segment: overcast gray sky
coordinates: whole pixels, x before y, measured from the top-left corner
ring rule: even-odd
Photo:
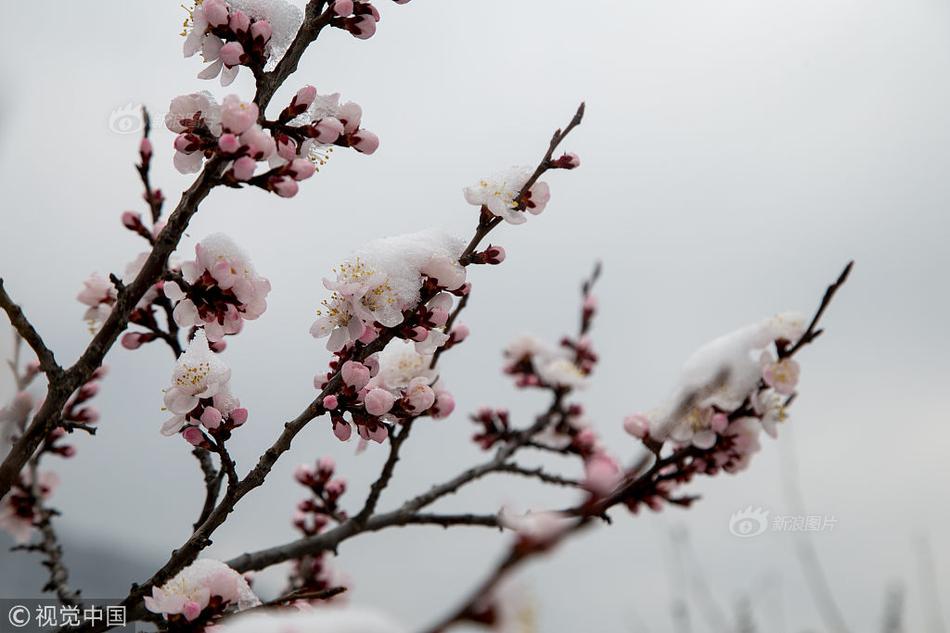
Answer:
[[[524,226],[502,226],[492,240],[508,249],[505,265],[472,271],[471,340],[445,358],[443,376],[459,400],[458,414],[417,431],[382,502],[385,508],[480,459],[465,413],[485,404],[508,407],[523,421],[544,404],[537,395],[517,393],[500,374],[500,349],[512,336],[529,331],[554,338],[576,326],[577,282],[602,258],[601,313],[594,335],[603,357],[594,385],[581,397],[615,452],[629,459],[637,449],[619,427],[623,415],[651,406],[666,394],[685,356],[707,339],[784,309],[813,310],[825,286],[851,257],[858,261],[853,277],[827,315],[827,335],[802,354],[802,391],[783,439],[796,447],[808,513],[833,516],[838,524],[812,539],[853,630],[875,629],[889,583],[906,583],[911,631],[925,626],[912,540],[930,534],[943,593],[950,591],[948,480],[947,352],[950,179],[950,3],[934,0],[608,0],[532,2],[417,0],[403,7],[382,1],[378,36],[362,43],[340,31],[326,32],[274,103],[280,106],[305,82],[363,104],[365,124],[383,143],[372,158],[342,151],[290,201],[256,191],[214,191],[183,240],[187,254],[204,234],[224,230],[248,251],[273,285],[268,312],[228,345],[233,387],[252,415],[231,443],[243,470],[314,396],[311,381],[329,356],[308,333],[329,267],[368,239],[438,225],[469,236],[477,212],[462,199],[461,188],[500,167],[537,162],[553,129],[567,121],[580,99],[588,102],[588,117],[566,145],[584,160],[581,170],[551,175],[552,203]],[[89,272],[119,272],[143,245],[117,222],[123,209],[144,210],[133,165],[138,138],[109,130],[114,110],[145,103],[160,119],[172,97],[198,89],[252,95],[251,74],[243,71],[230,90],[194,78],[200,62],[182,58],[178,1],[46,2],[10,6],[0,49],[0,184],[3,191],[0,274],[62,360],[73,360],[89,339],[75,295]],[[779,632],[821,628],[793,553],[794,535],[770,532],[747,541],[729,535],[729,516],[750,504],[784,514],[779,444],[768,440],[748,471],[737,477],[716,477],[694,486],[705,498],[691,510],[632,517],[618,511],[616,524],[572,543],[522,576],[540,602],[542,631],[648,631],[668,631],[671,580],[668,531],[686,525],[717,599],[726,607],[748,595],[761,623]],[[201,494],[196,466],[184,442],[159,436],[161,397],[172,363],[169,351],[156,345],[133,353],[116,349],[99,403],[104,413],[97,437],[75,439],[80,455],[59,468],[66,481],[54,498],[71,539],[108,543],[159,560],[187,537]],[[379,604],[411,625],[431,620],[485,572],[504,540],[495,532],[406,529],[362,537],[341,547],[339,564],[354,580],[353,602]],[[318,421],[304,431],[264,488],[249,497],[217,535],[210,554],[224,558],[294,537],[288,520],[303,489],[289,482],[295,464],[333,453],[354,491],[363,491],[384,455],[378,447],[356,457]],[[565,500],[530,483],[493,479],[443,505],[492,512],[505,500],[526,507]],[[154,180],[173,202],[190,180],[171,169],[171,133],[157,129]],[[278,586],[276,573],[261,586]]]

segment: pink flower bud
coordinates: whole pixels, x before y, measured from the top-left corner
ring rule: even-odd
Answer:
[[[213,430],[219,427],[223,418],[223,417],[220,411],[214,407],[207,407],[203,412],[200,418],[201,423],[207,428]]]
[[[367,413],[374,416],[380,416],[389,412],[392,408],[395,402],[395,398],[389,391],[379,388],[374,388],[368,392],[364,398],[364,403]]]
[[[225,133],[218,139],[218,146],[221,151],[228,154],[233,154],[241,147],[240,143],[236,135],[231,133]]]
[[[722,433],[728,427],[729,421],[727,416],[722,413],[715,413],[712,417],[710,423],[710,428],[717,433]]]
[[[341,373],[344,383],[358,391],[365,387],[370,379],[370,369],[360,362],[350,360],[344,363],[341,369]]]
[[[143,138],[140,142],[139,152],[145,159],[150,158],[153,152],[153,148],[151,142],[148,138]]]
[[[206,19],[211,26],[217,27],[222,26],[228,23],[228,10],[226,4],[221,0],[206,0],[201,6]]]
[[[423,342],[428,338],[429,332],[426,328],[421,326],[417,326],[412,329],[411,340],[418,342]]]
[[[200,614],[203,609],[197,602],[189,600],[182,606],[182,614],[185,616],[186,620],[190,622],[196,619]]]
[[[272,33],[272,28],[270,24],[267,20],[262,19],[256,21],[251,25],[250,32],[253,39],[265,43],[271,39]]]
[[[321,143],[333,143],[344,133],[344,126],[342,122],[333,117],[326,117],[315,123],[316,140]]]
[[[219,57],[224,64],[229,67],[237,66],[241,64],[241,58],[244,54],[244,50],[240,43],[236,42],[229,42],[222,46],[219,52]]]
[[[141,216],[130,211],[126,211],[122,213],[121,218],[122,223],[126,228],[134,230],[142,225]]]
[[[189,426],[184,429],[182,435],[186,441],[194,446],[201,446],[204,442],[204,438],[203,434],[197,426]]]
[[[600,496],[607,495],[620,483],[622,476],[620,468],[614,459],[605,453],[600,452],[592,455],[585,463],[585,486],[592,492]]]
[[[234,162],[232,169],[234,177],[240,181],[246,181],[253,177],[257,164],[255,160],[246,156],[238,159]]]
[[[379,148],[379,139],[377,135],[364,129],[361,129],[351,137],[351,143],[353,148],[362,153],[369,155],[373,154]]]
[[[435,405],[432,416],[437,419],[442,419],[448,417],[454,410],[456,406],[456,403],[452,394],[446,391],[441,391],[437,393]]]
[[[501,264],[506,258],[506,252],[504,248],[500,246],[491,246],[485,251],[486,259],[486,263],[493,265]]]
[[[357,19],[352,21],[347,24],[347,30],[356,38],[365,40],[370,38],[376,33],[376,25],[377,19],[370,15],[362,15]]]
[[[345,134],[352,134],[358,130],[362,119],[362,109],[360,105],[354,102],[346,102],[340,106],[338,113],[338,118],[343,122]]]
[[[307,85],[300,89],[295,96],[295,103],[304,107],[309,107],[315,99],[317,95],[317,91],[315,87],[311,85]]]
[[[121,344],[125,349],[132,350],[138,349],[143,343],[142,336],[140,333],[130,332],[123,335],[121,339]]]
[[[299,186],[296,181],[291,178],[278,178],[273,183],[273,190],[278,196],[288,198],[295,196],[299,190]]]
[[[310,178],[315,172],[315,165],[310,160],[301,158],[292,161],[290,165],[290,169],[295,180],[300,181]]]
[[[331,394],[325,397],[322,402],[323,406],[326,410],[332,410],[336,409],[338,405],[338,401],[337,396]]]
[[[413,413],[421,413],[432,407],[435,401],[435,393],[428,384],[428,380],[423,377],[418,377],[411,380],[405,392],[404,400],[409,411]]]
[[[346,422],[342,420],[333,420],[333,434],[341,441],[346,441],[350,438],[352,431],[351,426]]]
[[[548,185],[544,182],[536,182],[527,193],[525,197],[525,202],[526,210],[531,213],[537,215],[543,211],[550,199],[550,190]]]
[[[346,491],[346,480],[342,479],[334,479],[326,484],[325,489],[328,495],[333,498],[338,498]]]
[[[235,408],[230,414],[229,418],[232,423],[236,426],[241,426],[247,421],[248,417],[248,410],[245,408]]]
[[[631,435],[639,439],[643,439],[646,438],[649,432],[649,420],[645,415],[638,413],[626,417],[623,423],[624,430]]]
[[[314,480],[314,473],[311,467],[305,464],[301,464],[294,470],[294,477],[297,482],[308,486],[312,484]]]
[[[250,24],[250,19],[246,14],[239,10],[235,10],[230,16],[228,24],[229,28],[236,33],[245,33],[249,30]]]
[[[333,5],[333,10],[339,17],[347,17],[353,14],[353,0],[336,0]]]
[[[449,317],[449,313],[444,307],[436,307],[431,309],[428,316],[429,320],[437,326],[445,325]]]
[[[223,101],[221,112],[221,124],[223,129],[234,134],[242,134],[251,128],[257,121],[259,113],[259,108],[254,102],[245,102],[235,95],[228,95]]]
[[[329,456],[323,456],[317,460],[317,471],[325,476],[331,475],[335,469],[335,462],[333,458]]]
[[[465,340],[469,336],[470,332],[470,328],[466,324],[462,323],[459,323],[453,327],[450,333],[455,342],[459,343]]]

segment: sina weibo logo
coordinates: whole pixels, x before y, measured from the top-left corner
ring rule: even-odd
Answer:
[[[741,538],[748,538],[760,535],[765,532],[768,526],[768,521],[769,511],[761,508],[753,508],[750,506],[745,509],[737,511],[731,516],[729,524],[729,531],[734,535]]]
[[[135,134],[141,131],[144,125],[141,113],[141,106],[129,102],[127,105],[121,106],[115,109],[110,113],[108,125],[111,131],[118,134]]]

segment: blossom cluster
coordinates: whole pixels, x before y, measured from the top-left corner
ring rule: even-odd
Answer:
[[[309,331],[316,338],[329,337],[327,347],[333,353],[357,342],[370,343],[378,337],[382,328],[394,328],[397,337],[416,342],[419,353],[430,354],[449,341],[450,333],[445,332],[454,296],[464,296],[470,288],[465,284],[466,270],[457,262],[464,248],[463,242],[437,229],[372,241],[334,269],[336,279],[324,279],[323,284],[331,293],[317,313],[318,317]],[[466,329],[457,333],[462,339],[468,333]]]
[[[348,515],[337,504],[346,490],[346,479],[334,478],[335,464],[331,457],[323,457],[318,460],[314,466],[304,464],[298,467],[294,474],[296,481],[310,492],[311,496],[299,503],[293,521],[294,527],[305,537],[313,536],[323,531],[330,521],[344,521]],[[315,555],[302,557],[294,560],[289,576],[289,587],[285,594],[300,595],[315,594],[339,587],[348,587],[348,580],[329,564],[327,552],[321,552]]]
[[[455,399],[438,378],[432,367],[432,356],[420,353],[406,341],[393,340],[380,352],[371,355],[362,361],[340,359],[331,363],[331,371],[325,376],[316,376],[315,386],[321,390],[338,368],[344,385],[337,393],[324,398],[322,404],[330,414],[334,433],[342,442],[350,439],[353,424],[362,440],[382,443],[389,434],[389,422],[403,423],[414,418],[425,416],[441,419],[451,414],[455,407]]]
[[[541,165],[540,169],[524,166],[514,166],[483,179],[463,190],[464,196],[468,203],[482,208],[494,216],[499,217],[512,224],[524,224],[527,220],[526,211],[534,215],[540,214],[545,208],[550,199],[550,189],[548,183],[536,179],[541,171],[549,169],[573,169],[580,166],[580,158],[575,153],[566,153]],[[505,258],[503,249],[500,258]]]
[[[162,425],[161,431],[163,435],[169,436],[181,433],[186,440],[193,445],[206,447],[208,439],[202,431],[202,427],[216,439],[226,439],[232,430],[244,424],[248,416],[248,410],[240,406],[240,401],[230,391],[231,370],[210,347],[203,329],[198,329],[185,352],[177,360],[172,376],[172,384],[164,393],[165,408],[174,415]]]
[[[202,79],[211,79],[220,76],[221,86],[227,86],[234,80],[241,65],[257,70],[273,68],[286,51],[303,21],[303,12],[294,4],[285,0],[198,0],[185,23],[183,52],[186,58],[200,52],[203,60],[210,64],[197,75]]]
[[[174,319],[178,326],[187,328],[202,327],[210,343],[218,343],[227,335],[237,334],[242,330],[244,321],[258,319],[267,308],[266,299],[271,289],[270,282],[257,273],[248,255],[225,234],[217,233],[205,238],[195,246],[195,259],[182,262],[179,269],[181,274],[163,284],[164,295],[174,303]]]
[[[588,377],[592,370],[597,358],[591,348],[590,339],[586,336],[575,342],[565,338],[560,346],[555,348],[531,335],[524,335],[511,342],[504,350],[505,361],[504,372],[514,377],[518,387],[559,388],[581,389],[587,387]]]
[[[201,631],[225,614],[252,608],[260,604],[245,578],[222,562],[211,559],[199,559],[184,569],[162,586],[152,588],[152,596],[146,596],[144,600],[146,609],[151,612],[163,616],[173,628],[177,625],[184,630]]]
[[[664,501],[689,502],[688,498],[677,499],[672,496],[677,488],[697,475],[714,475],[721,471],[733,473],[743,470],[760,447],[760,435],[763,430],[774,438],[777,434],[778,424],[786,419],[785,404],[795,390],[799,375],[799,365],[787,352],[805,333],[805,322],[800,314],[784,313],[740,329],[709,342],[694,353],[683,369],[679,384],[667,403],[650,412],[631,415],[624,422],[625,431],[649,445],[662,446],[668,439],[681,455],[660,469],[658,482],[654,490],[632,504],[633,509],[641,503],[658,510]]]
[[[376,135],[361,127],[362,109],[353,102],[340,103],[339,94],[319,96],[314,86],[306,86],[298,91],[276,121],[263,119],[256,103],[243,101],[238,95],[229,95],[219,104],[209,92],[200,92],[179,96],[172,100],[164,121],[169,130],[176,133],[174,163],[181,173],[194,173],[200,170],[205,159],[215,157],[225,161],[227,168],[223,178],[225,184],[236,188],[245,184],[258,187],[284,197],[293,197],[299,190],[298,182],[310,178],[334,146],[350,147],[362,153],[371,154],[378,148],[379,140]],[[260,162],[266,163],[268,170],[256,174]]]

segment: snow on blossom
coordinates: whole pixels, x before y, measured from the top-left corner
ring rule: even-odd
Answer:
[[[239,611],[259,605],[260,601],[252,591],[243,576],[220,561],[209,559],[199,559],[184,569],[161,587],[154,587],[151,595],[144,598],[146,608],[152,613],[161,614],[166,617],[180,615],[190,622],[194,620],[208,607],[212,597],[219,598],[223,603],[222,607],[231,607]]]
[[[26,469],[22,472],[19,482],[13,485],[8,493],[0,501],[0,529],[9,533],[17,544],[24,544],[29,542],[35,528],[34,523],[37,517],[36,499],[34,493],[38,494],[41,499],[46,499],[50,497],[59,483],[59,477],[55,472],[45,471],[38,474],[37,483],[33,485],[30,470]]]
[[[329,607],[312,610],[300,611],[283,610],[266,613],[253,613],[231,618],[217,628],[215,633],[313,633],[318,631],[322,633],[407,633],[406,629],[389,618],[374,611],[355,607]]]
[[[464,189],[464,197],[469,204],[486,207],[495,215],[501,217],[511,224],[521,224],[528,220],[522,208],[535,215],[543,211],[550,197],[549,186],[543,182],[535,182],[521,198],[521,192],[534,172],[534,168],[518,166],[510,168],[491,177],[480,180],[477,184]]]
[[[498,513],[499,524],[503,527],[515,531],[522,541],[538,547],[546,547],[554,544],[575,524],[577,520],[559,512],[547,511],[529,512],[520,514],[505,506]]]
[[[263,314],[267,306],[266,299],[271,287],[269,281],[257,273],[248,255],[225,234],[217,233],[205,238],[195,246],[196,259],[181,263],[181,281],[166,281],[163,287],[164,295],[176,303],[173,314],[176,323],[181,327],[203,327],[209,342],[219,342],[227,335],[241,332],[244,320],[255,320]]]
[[[326,348],[334,352],[359,339],[366,329],[378,323],[386,327],[395,327],[404,321],[404,311],[413,309],[418,305],[424,276],[435,280],[440,286],[450,290],[458,289],[465,282],[465,269],[457,261],[464,248],[464,242],[439,230],[427,230],[420,232],[375,240],[356,251],[352,257],[334,268],[336,280],[324,279],[324,286],[332,293],[317,313],[319,317],[309,331],[316,338],[330,337]]]
[[[200,52],[204,61],[210,64],[197,75],[202,79],[211,79],[220,76],[221,86],[227,86],[234,80],[240,65],[251,65],[261,67],[265,70],[272,70],[283,56],[303,22],[303,12],[298,6],[286,0],[197,0],[185,23],[183,53],[186,58]]]
[[[588,384],[587,374],[579,367],[567,348],[554,348],[534,336],[524,335],[512,341],[504,350],[505,361],[504,372],[516,377],[518,386],[545,386],[574,389],[582,389]]]
[[[211,350],[203,329],[198,329],[187,349],[178,359],[172,375],[172,384],[164,393],[165,408],[175,415],[162,426],[163,435],[173,435],[181,431],[186,424],[196,425],[201,423],[210,429],[218,428],[223,418],[231,416],[238,427],[246,420],[246,410],[239,408],[239,401],[229,392],[230,368]],[[208,413],[209,408],[214,412]]]
[[[396,399],[400,400],[401,409],[412,416],[428,412],[435,418],[446,418],[454,409],[455,403],[453,397],[439,378],[436,371],[430,367],[433,356],[426,354],[421,354],[408,342],[396,340],[390,342],[384,350],[376,354],[379,370],[367,385],[368,393],[366,397],[372,396],[376,400],[384,400],[383,404],[390,407],[382,413],[387,413]],[[393,396],[393,402],[386,399],[379,391],[387,392]],[[371,413],[369,404],[367,402],[367,411]],[[378,410],[374,401],[372,406]]]
[[[699,348],[686,362],[673,395],[667,402],[649,414],[651,436],[658,440],[669,438],[682,443],[692,443],[700,448],[710,448],[729,423],[725,415],[736,410],[758,393],[760,382],[765,381],[762,371],[769,372],[772,364],[762,362],[762,358],[768,347],[779,342],[794,342],[805,332],[805,319],[797,313],[784,313],[739,329],[711,341]],[[797,372],[783,366],[787,374],[784,380],[797,379]],[[681,404],[688,400],[692,401],[685,411],[681,411]]]

